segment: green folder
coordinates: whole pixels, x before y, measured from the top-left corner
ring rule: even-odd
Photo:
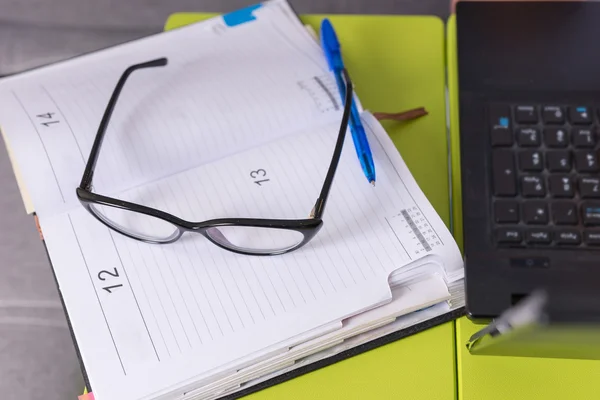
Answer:
[[[439,18],[424,16],[305,15],[300,18],[317,32],[324,16],[331,19],[344,50],[344,59],[364,108],[376,112],[396,112],[423,106],[430,115],[408,122],[382,122],[422,189],[446,224],[451,227],[450,186],[448,132],[446,118],[445,32],[443,23]],[[269,387],[249,396],[258,399],[342,399],[389,398],[391,392],[405,399],[456,399],[454,331],[454,323],[449,321],[463,314],[461,310],[385,337],[349,351],[274,379],[242,394]],[[179,13],[169,17],[164,29],[175,29],[216,15],[217,14]]]
[[[364,108],[377,112],[396,112],[424,106],[430,115],[408,122],[394,122],[386,121],[382,123],[427,197],[448,227],[451,227],[449,147],[446,117],[445,35],[443,22],[435,17],[427,16],[304,15],[300,18],[316,32],[323,18],[328,16],[334,25],[344,48],[344,58]],[[248,398],[267,399],[343,399],[388,398],[402,392],[402,398],[418,400],[456,400],[454,320],[465,312],[461,309],[376,340],[333,357],[310,365],[233,395],[237,397],[248,394]],[[219,15],[211,13],[178,13],[170,16],[165,25],[165,30],[175,29]]]

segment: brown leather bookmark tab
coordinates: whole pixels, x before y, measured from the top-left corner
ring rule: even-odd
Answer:
[[[424,116],[428,114],[428,113],[424,107],[421,107],[397,113],[373,112],[373,116],[378,120],[384,120],[407,121],[412,120]]]

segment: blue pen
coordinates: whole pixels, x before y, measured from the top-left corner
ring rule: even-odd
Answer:
[[[332,25],[328,19],[323,19],[321,26],[321,42],[330,68],[334,73],[342,101],[345,97],[345,84],[342,77],[342,72],[345,68],[341,54],[341,47],[336,34]],[[358,110],[353,99],[351,106],[351,110],[350,127],[355,148],[363,171],[368,181],[374,186],[376,180],[374,163],[364,128],[361,122]]]

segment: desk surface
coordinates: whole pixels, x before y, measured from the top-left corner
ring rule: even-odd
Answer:
[[[488,400],[525,399],[563,400],[572,399],[596,399],[600,397],[600,361],[588,360],[525,358],[498,356],[471,356],[464,345],[472,334],[482,328],[474,324],[464,317],[456,322],[457,335],[458,379],[460,399],[467,400],[475,400],[484,399]]]
[[[383,123],[421,187],[445,222],[449,222],[448,150],[446,138],[444,28],[442,21],[433,17],[384,16],[328,16],[335,27],[344,50],[344,58],[363,106],[371,111],[398,111],[423,106],[430,112],[429,116],[407,123]],[[451,400],[456,396],[455,373],[454,323],[448,323],[390,344],[256,393],[247,398],[254,400],[281,399],[386,399],[390,398]],[[169,18],[165,29],[171,29],[207,18],[211,14],[177,14]],[[317,32],[323,15],[311,15],[302,18],[305,23],[311,25]]]

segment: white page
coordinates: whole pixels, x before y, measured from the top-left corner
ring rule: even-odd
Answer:
[[[171,389],[192,390],[198,380],[216,373],[226,374],[255,362],[257,357],[270,357],[294,344],[306,332],[385,303],[391,299],[387,278],[394,270],[421,259],[442,260],[447,272],[462,269],[459,251],[446,227],[422,194],[383,128],[370,114],[363,115],[378,173],[378,185],[374,188],[365,180],[348,134],[324,218],[324,226],[315,239],[299,251],[276,257],[248,257],[221,250],[199,235],[189,234],[173,245],[147,245],[108,230],[81,208],[65,214],[40,218],[49,251],[94,391],[99,400],[150,398]],[[338,125],[332,124],[287,138],[122,193],[119,197],[165,210],[185,219],[196,220],[224,217],[306,218],[318,195],[333,151]],[[436,236],[429,236],[426,251],[408,227],[392,220],[405,209],[426,218]],[[263,168],[269,181],[256,185],[249,172]]]
[[[317,124],[341,118],[339,95],[322,51],[311,37],[298,31],[299,22],[290,17],[289,7],[284,1],[273,1],[255,11],[257,20],[228,28],[220,18],[164,33],[0,81],[0,124],[31,195],[35,210],[41,214],[66,210],[76,204],[75,189],[78,185],[102,116],[119,76],[129,65],[167,56],[169,63],[166,67],[145,69],[134,72],[126,83],[110,122],[96,170],[94,186],[108,193],[115,193],[270,141]]]

